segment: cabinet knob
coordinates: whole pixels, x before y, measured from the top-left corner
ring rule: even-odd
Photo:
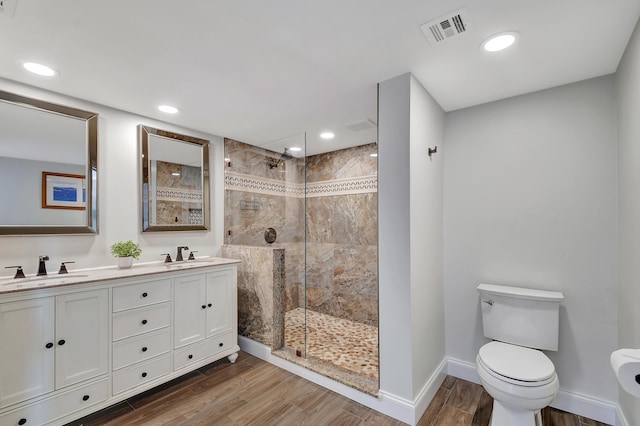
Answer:
[[[219,347],[223,347],[224,343],[220,342],[222,343],[219,343]]]
[[[207,306],[209,307],[212,307],[212,304],[210,303],[209,302]]]
[[[202,305],[201,307],[202,309],[206,309],[206,305]]]
[[[141,375],[143,378],[147,376],[147,373],[145,372],[144,371]]]
[[[147,320],[145,319],[144,319],[140,322],[144,325],[148,324],[147,323]]]
[[[192,353],[191,355],[190,353],[188,356],[188,359],[192,359],[193,357]]]
[[[142,352],[146,352],[148,348],[146,347],[142,347],[141,351],[142,349]]]
[[[67,342],[63,339],[62,339],[58,341],[58,345],[62,346],[63,345]]]
[[[50,342],[48,343],[44,346],[48,349],[52,348],[54,345],[54,344]]]
[[[26,418],[22,418],[18,421],[18,425],[25,425],[27,423],[27,419]]]
[[[86,401],[90,399],[90,396],[88,395],[84,395],[82,398],[83,401]]]
[[[142,292],[142,297],[145,298],[149,295],[147,294],[149,293],[145,292],[143,294]]]

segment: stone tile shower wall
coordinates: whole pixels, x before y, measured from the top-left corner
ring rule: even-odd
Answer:
[[[377,160],[369,155],[378,151],[375,144],[361,146],[308,157],[306,165],[307,185],[306,223],[307,227],[307,284],[306,289],[307,309],[374,326],[378,326],[377,225]]]
[[[183,224],[203,224],[202,204],[203,206],[201,168],[181,164],[159,161],[154,161],[156,169],[156,180],[157,184],[156,193],[156,225],[166,225],[178,223]]]
[[[305,256],[304,213],[307,221],[306,250],[307,273],[306,294],[306,306],[315,311],[371,325],[378,326],[377,231],[377,160],[369,156],[378,148],[373,144],[307,157],[306,162],[306,201],[305,196],[305,159],[297,159],[278,162],[280,154],[228,139],[225,142],[225,158],[229,159],[225,175],[225,244],[270,247],[285,250],[285,276],[283,302],[285,310],[305,306],[304,271]],[[271,246],[264,241],[264,230],[272,226],[278,233],[277,242]],[[255,300],[256,295],[245,295]]]

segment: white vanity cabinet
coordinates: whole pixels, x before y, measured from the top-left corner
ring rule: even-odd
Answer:
[[[108,323],[109,315],[109,294],[108,289],[99,289],[55,296],[56,304],[55,326],[56,330],[55,349],[55,381],[57,389],[108,373],[109,331]]]
[[[172,279],[161,279],[120,286],[113,289],[113,371],[113,394],[116,395],[159,378],[171,372],[171,300]]]
[[[201,360],[213,353],[224,351],[237,344],[237,331],[233,328],[237,321],[236,280],[235,268],[219,270],[202,275],[193,275],[176,278],[174,286],[174,348],[177,349],[174,359],[174,369],[179,369]]]
[[[175,308],[175,324],[174,347],[178,348],[231,330],[231,324],[233,304],[231,293],[235,277],[232,270],[225,269],[209,273],[205,275],[196,275],[177,278],[174,286]]]
[[[105,289],[10,303],[0,304],[0,408],[85,380],[108,373],[108,290]]]
[[[54,387],[54,346],[55,332],[54,325],[55,305],[53,297],[49,297],[8,303],[0,304],[0,408],[19,402],[53,391]]]
[[[102,279],[88,279],[77,284],[8,291],[0,287],[0,426],[29,425],[62,425],[173,379],[226,356],[233,363],[237,357],[237,305],[236,260],[216,258],[218,263],[202,266],[198,264],[182,270],[161,265],[149,267],[130,277],[135,271],[114,271]]]

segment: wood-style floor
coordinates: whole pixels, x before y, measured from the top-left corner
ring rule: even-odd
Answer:
[[[185,376],[82,419],[68,424],[73,426],[108,425],[314,425],[385,425],[394,426],[404,424],[250,355],[242,352],[235,364],[231,364],[225,359],[204,367]],[[420,426],[432,425],[447,426],[488,425],[493,401],[481,386],[449,376],[438,391],[432,402],[419,422]],[[545,426],[602,426],[604,424],[553,409],[546,408],[543,415]]]

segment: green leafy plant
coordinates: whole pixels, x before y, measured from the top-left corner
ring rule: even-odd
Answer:
[[[115,257],[131,257],[137,260],[142,252],[142,251],[139,245],[130,240],[125,242],[117,242],[111,246],[111,254]]]

